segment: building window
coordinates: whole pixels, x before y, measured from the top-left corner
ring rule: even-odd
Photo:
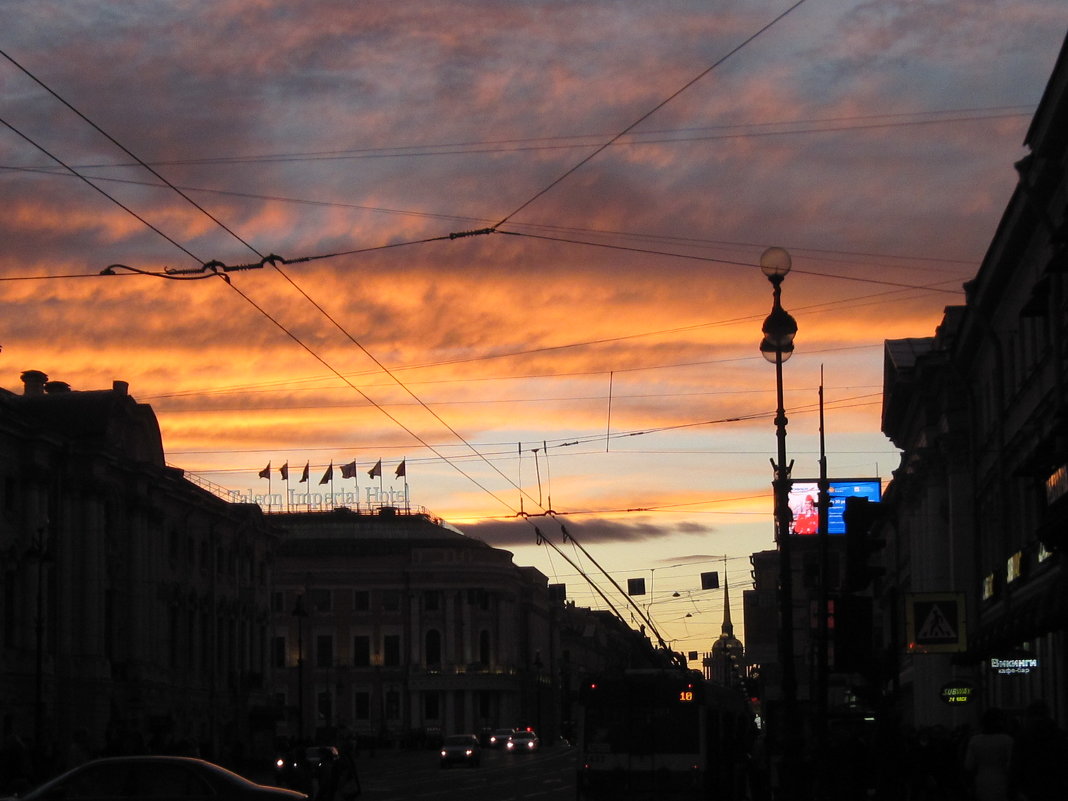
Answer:
[[[332,608],[332,595],[330,589],[313,589],[308,591],[308,601],[310,605],[310,611],[317,613],[329,613]]]
[[[276,668],[286,668],[287,646],[285,636],[274,636],[272,642],[272,666]]]
[[[360,721],[370,720],[370,695],[368,692],[358,691],[354,693],[354,719]]]
[[[317,695],[317,708],[319,725],[326,726],[330,725],[332,721],[332,699],[330,691],[320,691]]]
[[[486,589],[469,589],[467,592],[467,604],[476,606],[483,610],[488,610],[489,606],[489,595],[485,590]]]
[[[425,636],[425,662],[427,667],[440,667],[442,661],[441,634],[436,630],[429,630]]]
[[[424,718],[428,721],[436,721],[440,719],[440,695],[436,692],[427,692],[423,694],[424,702]]]
[[[440,611],[441,607],[441,592],[437,590],[429,590],[424,595],[424,607],[425,611]]]
[[[382,594],[382,607],[384,611],[391,612],[399,611],[400,607],[400,594],[398,590],[385,590]]]
[[[363,667],[370,666],[371,662],[370,637],[366,635],[355,635],[353,641],[353,665],[357,667]]]
[[[285,594],[281,591],[276,591],[271,593],[271,604],[273,613],[282,613],[286,611],[284,601]]]
[[[490,633],[486,630],[481,630],[479,637],[479,660],[483,666],[490,666]]]
[[[370,593],[366,590],[355,590],[353,596],[353,607],[354,611],[368,611],[370,608]]]
[[[332,667],[334,663],[333,652],[333,636],[328,634],[316,636],[316,666],[320,668],[327,668]]]
[[[400,694],[395,690],[388,690],[385,696],[385,717],[389,720],[400,720]]]
[[[383,638],[383,664],[386,666],[399,666],[401,663],[401,639],[399,635],[385,635]]]

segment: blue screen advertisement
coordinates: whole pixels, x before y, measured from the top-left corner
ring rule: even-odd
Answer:
[[[845,535],[845,526],[843,516],[846,498],[852,496],[863,497],[875,502],[881,500],[881,478],[866,478],[862,479],[832,479],[828,481],[830,504],[828,515],[828,535]],[[818,534],[818,512],[819,484],[817,479],[799,479],[792,482],[789,498],[789,505],[793,513],[792,534],[803,536]]]

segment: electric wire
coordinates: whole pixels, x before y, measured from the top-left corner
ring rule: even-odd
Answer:
[[[151,166],[140,158],[70,103],[5,51],[0,48],[0,55],[37,84],[58,101],[124,153],[181,197],[235,239],[262,259],[264,255],[216,217],[200,205]]]
[[[130,208],[95,184],[89,179],[64,162],[64,161],[10,123],[6,119],[0,118],[0,123],[32,146],[51,159],[96,191],[118,206],[124,211],[196,261],[201,260],[184,246],[169,236]],[[50,278],[57,278],[62,276],[46,276]]]
[[[358,387],[350,382],[335,368],[315,351],[258,304],[249,296],[234,285],[232,281],[225,280],[229,287],[305,351],[372,404],[395,424],[436,455],[474,485],[507,508],[513,507],[474,477],[459,467],[455,462],[438,451],[418,434],[393,415],[375,402]]]
[[[703,71],[611,138],[599,146],[554,180],[492,226],[496,230],[550,191],[640,124],[663,108],[730,58],[806,2],[806,0],[798,0],[796,2],[737,45]]]

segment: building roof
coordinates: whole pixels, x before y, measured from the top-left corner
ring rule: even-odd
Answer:
[[[137,402],[130,396],[126,382],[116,381],[109,390],[73,391],[65,382],[47,381],[47,376],[37,371],[27,371],[22,375],[27,388],[24,395],[3,394],[3,404],[30,428],[43,433],[56,435],[96,450],[163,467],[165,462],[162,438],[157,420],[151,406]]]
[[[278,554],[294,556],[322,554],[324,550],[336,555],[381,555],[406,552],[414,548],[431,548],[468,549],[499,553],[510,562],[511,552],[493,548],[485,542],[469,536],[442,520],[423,512],[410,512],[389,507],[365,511],[342,508],[326,511],[286,512],[271,515],[272,522],[286,531]]]

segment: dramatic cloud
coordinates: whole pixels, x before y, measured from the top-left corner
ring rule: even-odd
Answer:
[[[244,495],[283,492],[281,481],[257,478],[265,463],[407,462],[407,477],[382,484],[492,545],[507,548],[591,605],[603,604],[561,555],[535,539],[532,520],[565,552],[559,521],[610,571],[653,578],[688,604],[672,637],[704,649],[719,627],[691,628],[696,612],[717,619],[721,601],[690,595],[697,570],[726,568],[742,582],[751,552],[772,547],[769,456],[774,450],[775,373],[756,351],[772,292],[756,265],[764,247],[781,244],[794,255],[782,300],[798,321],[797,351],[785,368],[790,453],[800,473],[816,472],[818,387],[824,383],[830,470],[837,475],[889,475],[898,454],[879,432],[883,340],[932,335],[946,306],[960,303],[1017,180],[1012,166],[1068,25],[1062,0],[804,3],[746,43],[792,4],[776,0],[722,5],[693,0],[647,3],[552,0],[464,2],[230,0],[204,5],[1,1],[0,49],[24,68],[0,57],[4,96],[0,137],[0,302],[5,388],[18,392],[20,371],[38,368],[78,389],[97,389],[121,379],[158,414],[170,463]]]

